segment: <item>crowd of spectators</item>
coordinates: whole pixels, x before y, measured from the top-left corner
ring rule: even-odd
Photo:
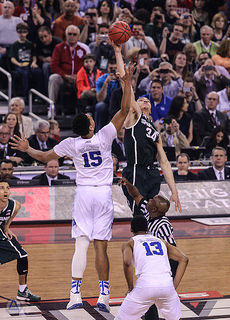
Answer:
[[[115,20],[126,21],[132,30],[131,38],[121,47],[125,62],[130,60],[137,65],[131,82],[136,98],[149,99],[151,104],[151,116],[155,125],[160,132],[165,147],[175,147],[177,157],[182,149],[200,145],[208,150],[202,153],[208,160],[213,152],[210,146],[218,145],[227,148],[230,131],[229,121],[230,113],[230,28],[228,24],[230,17],[228,1],[200,0],[75,0],[58,0],[54,1],[32,0],[13,0],[0,3],[0,65],[13,75],[13,98],[9,104],[9,113],[3,117],[0,132],[2,158],[8,157],[17,164],[32,164],[33,160],[10,149],[8,142],[13,134],[26,136],[32,146],[42,150],[51,148],[61,139],[57,122],[38,121],[34,132],[31,119],[22,114],[28,99],[29,88],[33,87],[51,99],[56,105],[60,100],[60,94],[70,88],[75,94],[75,104],[78,112],[90,113],[94,118],[97,131],[107,123],[120,107],[122,92],[116,73],[116,62],[113,48],[108,37],[109,27]],[[125,161],[125,154],[122,131],[113,145],[118,161]],[[216,143],[217,134],[220,140]]]

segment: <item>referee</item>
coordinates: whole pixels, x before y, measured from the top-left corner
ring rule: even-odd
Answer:
[[[149,231],[152,235],[165,241],[174,246],[177,246],[173,235],[173,228],[169,220],[165,215],[168,210],[170,206],[170,202],[162,196],[157,195],[153,198],[148,200],[143,197],[135,186],[130,183],[127,179],[123,177],[121,181],[121,184],[126,187],[129,194],[134,200],[140,211],[145,217],[148,223],[148,227]],[[157,308],[153,304],[145,315],[145,320],[159,320]],[[170,264],[173,278],[175,277],[176,272],[178,263],[170,258],[169,260]]]

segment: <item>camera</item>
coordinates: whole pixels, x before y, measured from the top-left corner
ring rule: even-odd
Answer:
[[[144,58],[140,58],[139,61],[139,63],[142,67],[144,64]]]
[[[159,73],[165,74],[169,73],[169,70],[167,69],[161,69],[160,68]]]
[[[189,17],[189,15],[184,15],[184,19],[188,19]]]
[[[116,70],[114,69],[110,69],[109,72],[110,73],[114,74],[115,76],[116,74]]]
[[[210,66],[206,65],[208,66],[203,66],[203,70],[205,71],[214,70],[214,67],[212,66]]]
[[[91,12],[93,13],[88,12],[90,13],[86,13],[85,15],[90,17],[91,18],[96,17],[96,13]]]
[[[163,18],[162,17],[160,14],[155,14],[155,19],[159,20]]]
[[[160,120],[160,124],[164,124],[165,121],[164,118]]]
[[[191,88],[189,87],[183,87],[183,91],[184,93],[189,92],[191,92]]]
[[[100,34],[100,36],[101,40],[105,41],[108,40],[108,35],[102,34]]]

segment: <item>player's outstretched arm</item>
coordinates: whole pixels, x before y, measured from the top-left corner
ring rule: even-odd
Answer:
[[[174,178],[172,171],[171,166],[168,160],[162,145],[161,137],[159,137],[159,139],[157,143],[156,142],[157,150],[157,161],[158,159],[160,165],[165,179],[170,189],[172,194],[169,200],[171,202],[175,202],[175,206],[176,212],[178,209],[181,214],[182,210],[178,194]]]
[[[111,121],[114,125],[118,132],[120,130],[129,112],[130,105],[131,91],[131,85],[130,85],[132,74],[133,74],[134,66],[131,66],[131,63],[129,63],[128,68],[124,67],[125,71],[125,73],[122,77],[118,72],[117,75],[119,78],[121,83],[123,83],[123,92],[121,104],[121,108],[115,115],[112,119]]]
[[[121,180],[120,184],[124,185],[126,187],[129,194],[134,200],[135,201],[138,206],[140,202],[143,198],[143,197],[140,193],[138,189],[133,185],[125,178],[123,177]]]
[[[13,213],[9,219],[7,221],[4,228],[4,231],[6,235],[10,241],[14,236],[17,240],[17,236],[10,230],[10,226],[13,220],[17,214],[21,207],[21,204],[16,200],[15,199],[16,204],[15,209]]]
[[[127,242],[128,243],[123,244],[122,248],[123,258],[123,267],[124,273],[128,287],[128,294],[133,288],[133,270],[132,261],[133,245],[133,241],[132,239]]]
[[[188,264],[189,259],[188,258],[180,249],[165,242],[168,252],[168,257],[178,262],[178,265],[175,277],[174,278],[174,285],[175,289],[177,288],[184,274]]]
[[[29,142],[28,141],[25,137],[21,138],[16,135],[14,135],[14,137],[10,138],[14,141],[13,142],[9,142],[12,148],[12,149],[16,149],[26,153],[33,158],[41,162],[45,163],[51,160],[58,159],[60,158],[54,151],[52,148],[51,150],[44,152],[39,150],[33,149],[33,148],[29,146]]]

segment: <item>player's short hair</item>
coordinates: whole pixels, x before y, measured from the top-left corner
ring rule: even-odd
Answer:
[[[78,135],[81,136],[86,136],[89,132],[90,120],[85,113],[80,113],[73,119],[72,128],[73,132]]]
[[[145,217],[141,215],[138,215],[134,217],[131,221],[131,230],[133,233],[137,233],[141,231],[147,231],[148,227],[146,218]]]

